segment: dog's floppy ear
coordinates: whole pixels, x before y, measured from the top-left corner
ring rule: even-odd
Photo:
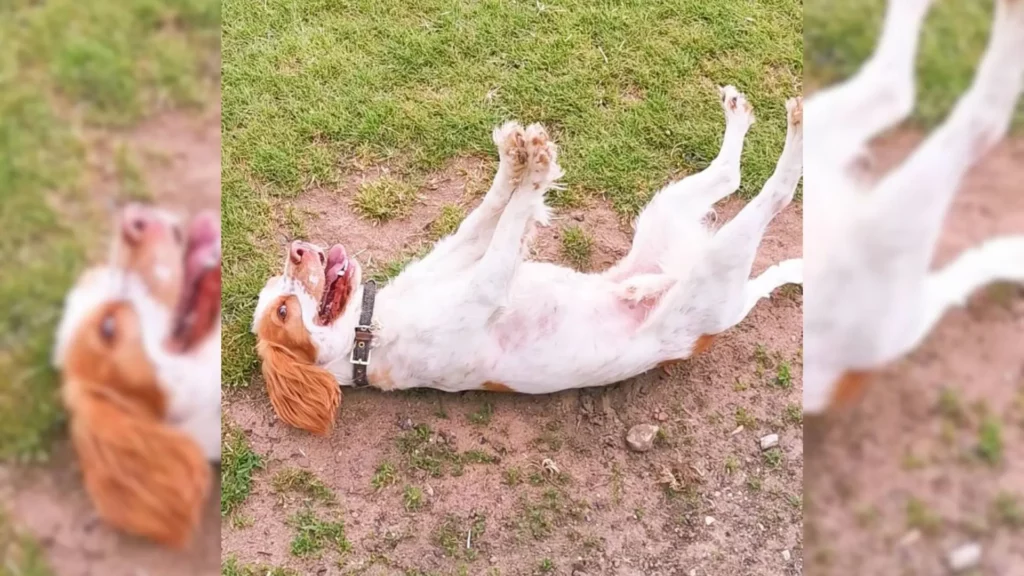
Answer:
[[[107,391],[91,391],[78,396],[70,427],[72,441],[81,463],[86,489],[100,516],[120,530],[148,538],[172,548],[182,549],[190,542],[199,522],[211,482],[210,467],[200,448],[192,439],[145,411],[136,409]]]
[[[282,420],[290,425],[325,437],[332,431],[341,396],[338,383],[328,371],[307,361],[298,358],[288,349],[262,339],[256,347],[262,362],[262,372],[273,409]]]

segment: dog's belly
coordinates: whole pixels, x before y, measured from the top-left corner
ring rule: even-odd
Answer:
[[[510,294],[509,306],[486,326],[482,349],[480,371],[483,378],[478,387],[486,389],[507,389],[522,393],[548,393],[566,389],[610,384],[641,373],[659,363],[660,347],[655,337],[637,332],[645,318],[645,311],[627,305],[614,292],[615,284],[600,276],[583,274],[549,265],[529,263],[523,266]]]

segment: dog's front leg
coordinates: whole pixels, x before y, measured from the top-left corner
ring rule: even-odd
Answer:
[[[508,122],[494,130],[492,137],[499,153],[499,166],[491,186],[479,206],[468,215],[453,234],[439,241],[425,261],[430,260],[432,265],[439,264],[452,268],[461,269],[481,259],[490,244],[502,213],[508,204],[516,187],[527,171],[526,133],[522,126],[515,122]],[[535,207],[532,218],[545,226],[548,221],[548,212],[541,199]]]
[[[538,205],[543,206],[544,194],[553,187],[563,173],[557,163],[557,148],[550,140],[544,128],[535,123],[526,129],[524,133],[513,138],[510,153],[523,162],[523,167],[514,178],[515,186],[507,206],[499,219],[489,245],[475,269],[473,283],[474,295],[489,303],[501,306],[507,295],[509,286],[521,259],[521,248],[524,235],[536,213]]]

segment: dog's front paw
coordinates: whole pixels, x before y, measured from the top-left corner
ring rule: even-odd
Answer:
[[[802,125],[803,115],[803,101],[802,97],[794,97],[796,98],[791,98],[786,101],[787,118],[788,126],[791,128],[797,128]]]
[[[526,169],[529,158],[526,142],[525,130],[518,122],[510,121],[493,130],[492,138],[498,150],[501,167],[507,170],[510,178],[518,180]]]
[[[557,162],[557,146],[550,139],[544,127],[539,124],[532,124],[526,129],[525,136],[528,159],[528,167],[524,179],[524,189],[542,194],[552,187],[563,174],[561,169]]]
[[[755,118],[752,105],[747,100],[744,94],[740,93],[735,87],[731,85],[719,88],[719,93],[721,104],[725,113],[727,126],[736,121],[746,128],[748,128],[755,123]]]

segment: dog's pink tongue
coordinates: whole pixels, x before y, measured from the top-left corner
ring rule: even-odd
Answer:
[[[197,215],[190,224],[188,236],[188,251],[185,264],[185,274],[186,286],[191,285],[204,270],[219,264],[220,255],[219,244],[220,231],[218,218],[211,212],[204,212]]]
[[[342,269],[347,263],[347,254],[343,246],[339,244],[335,244],[329,250],[327,258],[327,264],[326,277],[329,284],[337,277],[338,271]]]

